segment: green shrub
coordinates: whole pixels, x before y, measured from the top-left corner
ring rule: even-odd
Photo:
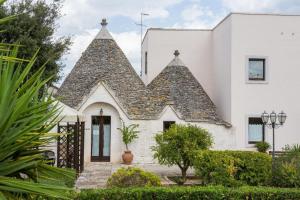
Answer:
[[[102,200],[106,199],[113,200],[174,200],[178,199],[183,200],[223,200],[227,199],[236,200],[282,200],[286,199],[291,200],[300,200],[300,190],[294,189],[281,188],[261,187],[245,187],[231,188],[219,186],[208,186],[206,187],[167,187],[135,188],[109,189],[87,190],[82,190],[78,195],[76,199],[79,200]]]
[[[196,171],[197,175],[199,175],[201,178],[204,184],[224,185],[227,186],[238,185],[239,183],[235,179],[235,177],[237,173],[237,163],[241,161],[240,160],[224,152],[218,151],[202,151],[197,158],[194,163],[194,167]]]
[[[258,152],[266,153],[269,148],[270,148],[270,144],[268,142],[262,141],[261,142],[257,142],[255,145],[255,147],[256,147]]]
[[[177,184],[183,184],[186,180],[186,173],[189,167],[193,166],[193,161],[195,156],[195,152],[208,149],[212,144],[213,142],[211,134],[206,130],[201,128],[194,125],[178,125],[176,124],[171,126],[168,130],[162,133],[156,135],[155,138],[157,145],[151,148],[154,152],[154,158],[157,158],[159,163],[165,165],[171,166],[172,165],[176,165],[180,168],[182,175],[182,179]]]
[[[275,158],[274,163],[274,169],[272,181],[274,186],[285,187],[300,187],[300,150],[299,145],[291,145],[293,146],[288,146],[284,147],[285,153]]]
[[[244,184],[256,186],[257,185],[266,185],[270,183],[271,171],[271,157],[268,155],[263,153],[246,151],[199,151],[197,158],[194,162],[194,167],[196,172],[203,180],[205,184],[219,184],[227,186],[236,186]]]
[[[114,173],[112,175],[108,180],[107,183],[107,187],[123,187],[142,186],[159,186],[161,185],[160,180],[160,178],[156,175],[150,172],[145,171],[139,168],[127,167],[129,168],[121,168],[119,169]]]

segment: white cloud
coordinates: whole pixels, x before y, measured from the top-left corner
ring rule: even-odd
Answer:
[[[230,12],[242,12],[265,13],[275,13],[300,14],[300,0],[221,0],[221,11],[217,12],[204,4],[200,1],[195,1],[191,0],[192,4],[185,7],[181,14],[183,22],[177,23],[172,27],[179,28],[211,28],[215,26],[219,22]]]
[[[195,4],[193,5],[192,5],[184,9],[181,13],[181,15],[183,19],[184,20],[188,21],[192,21],[205,14],[205,12],[203,8],[196,4]]]
[[[298,0],[222,0],[222,6],[232,12],[251,12],[276,13],[297,14],[299,14],[300,10],[300,1]]]
[[[223,6],[231,11],[236,12],[261,12],[273,6],[273,3],[277,0],[273,1],[275,0],[222,0]]]
[[[66,33],[73,33],[76,31],[84,30],[92,27],[100,23],[101,18],[109,18],[115,16],[119,16],[128,17],[135,21],[139,20],[141,10],[142,11],[151,14],[146,18],[150,19],[157,18],[166,18],[169,14],[167,7],[178,3],[183,0],[162,0],[158,1],[140,0],[79,0],[66,0],[62,8],[62,12],[64,16],[60,19],[60,24],[62,28],[61,32]]]
[[[180,25],[178,24],[173,27],[176,28],[187,28],[204,29],[211,29],[219,22],[225,17],[223,16],[214,16],[212,19],[208,20],[207,20],[204,18],[196,19],[192,21],[186,21],[182,24]]]
[[[199,4],[193,4],[184,8],[182,12],[181,11],[181,16],[183,20],[183,22],[174,24],[171,28],[194,28],[207,29],[211,28],[219,22],[225,15],[224,13],[218,13],[218,15],[214,14],[214,12],[207,6],[202,6]]]

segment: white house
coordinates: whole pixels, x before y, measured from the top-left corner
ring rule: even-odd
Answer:
[[[300,15],[292,15],[262,14],[231,13],[212,29],[170,29],[152,28],[148,29],[143,41],[142,50],[143,54],[142,78],[145,84],[150,83],[162,70],[172,57],[171,52],[175,49],[179,50],[181,59],[197,79],[217,107],[217,112],[221,118],[232,125],[231,129],[235,136],[235,148],[248,150],[253,148],[255,141],[264,140],[272,143],[272,130],[259,125],[261,113],[265,110],[270,113],[273,109],[278,113],[283,110],[288,116],[287,120],[283,127],[277,129],[275,135],[276,149],[280,150],[287,144],[300,143],[299,123],[300,119],[300,77]]]
[[[103,19],[101,30],[82,55],[55,95],[60,97],[65,122],[76,121],[77,116],[85,122],[84,141],[84,163],[97,162],[108,162],[117,163],[121,162],[121,156],[125,147],[121,140],[121,136],[118,130],[123,120],[127,124],[139,124],[139,138],[129,146],[134,155],[134,163],[153,163],[151,148],[154,144],[154,135],[166,128],[173,123],[192,123],[207,129],[214,137],[214,149],[246,149],[253,150],[254,143],[260,140],[270,141],[271,137],[268,130],[261,125],[259,116],[265,110],[285,111],[289,116],[285,126],[276,131],[277,149],[285,145],[300,142],[300,134],[297,134],[297,120],[300,120],[299,107],[300,95],[296,92],[300,87],[300,81],[298,77],[300,62],[299,50],[300,32],[300,16],[237,14],[230,14],[215,27],[211,30],[159,29],[148,29],[142,45],[143,56],[142,77],[139,77],[106,28],[107,24]]]

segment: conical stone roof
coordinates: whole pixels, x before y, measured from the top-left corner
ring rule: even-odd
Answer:
[[[90,94],[92,88],[102,81],[113,91],[123,107],[131,117],[142,117],[144,108],[145,96],[147,97],[147,92],[144,84],[134,70],[124,54],[107,30],[105,21],[103,19],[102,28],[98,34],[85,51],[63,83],[57,93],[57,96],[61,97],[62,102],[69,106],[77,109],[85,98]]]
[[[178,111],[186,121],[197,121],[216,122],[223,123],[223,121],[218,117],[215,106],[200,84],[193,75],[190,71],[185,65],[179,58],[179,52],[176,50],[174,54],[176,56],[151,83],[147,86],[150,91],[153,97],[160,97],[160,102],[159,104],[162,110],[165,105],[172,104],[176,111]]]
[[[156,119],[167,105],[171,105],[180,116],[183,119],[187,121],[203,121],[213,123],[228,124],[220,119],[216,113],[216,109],[213,103],[202,87],[189,70],[179,58],[179,51],[174,52],[175,57],[163,71],[146,87],[135,71],[122,51],[109,33],[106,28],[106,21],[102,21],[102,28],[98,34],[85,51],[63,83],[56,94],[61,100],[65,104],[78,110],[84,99],[90,95],[92,89],[100,82],[104,82],[114,94],[120,104],[127,114],[132,119]]]

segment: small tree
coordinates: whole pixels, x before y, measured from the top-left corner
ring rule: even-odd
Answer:
[[[189,167],[193,166],[193,160],[195,156],[196,151],[201,150],[206,150],[210,148],[213,142],[211,134],[206,130],[196,126],[188,124],[189,125],[173,125],[166,131],[156,135],[155,138],[157,145],[151,148],[154,152],[154,158],[157,158],[159,163],[165,165],[171,166],[172,165],[176,165],[180,168],[182,175],[181,180],[178,181],[178,184],[183,184],[186,180],[186,173]]]
[[[128,144],[130,144],[134,140],[138,138],[138,135],[139,131],[135,129],[137,129],[139,125],[137,124],[132,124],[128,126],[127,127],[123,121],[122,124],[122,128],[118,128],[118,131],[119,129],[122,135],[122,140],[126,146],[126,150],[128,151],[129,150],[128,148]]]

